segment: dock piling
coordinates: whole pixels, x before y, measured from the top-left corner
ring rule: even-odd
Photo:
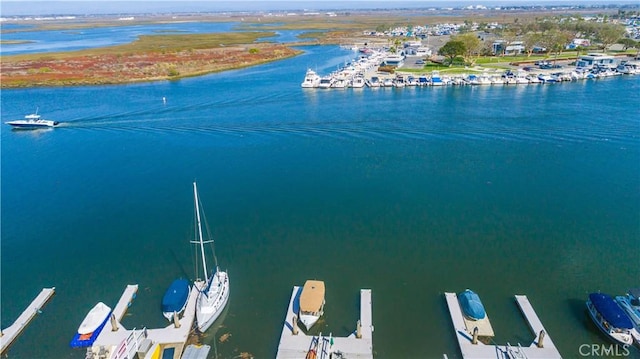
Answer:
[[[174,327],[176,328],[180,328],[181,325],[179,320],[178,315],[176,311],[174,311],[173,320],[174,318]]]
[[[112,327],[112,331],[118,331],[119,327],[114,313],[112,313],[110,317],[110,322]]]
[[[543,343],[545,335],[545,331],[544,330],[540,330],[539,337],[537,342],[537,346],[538,348],[542,348],[544,347]]]
[[[294,335],[298,335],[297,317],[295,314],[292,319],[292,334]]]
[[[478,327],[474,327],[473,332],[472,344],[477,345],[478,343]]]

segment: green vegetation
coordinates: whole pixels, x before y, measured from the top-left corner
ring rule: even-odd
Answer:
[[[447,57],[449,60],[449,66],[453,65],[455,58],[464,54],[467,50],[464,43],[465,42],[454,40],[448,42],[441,47],[438,52],[439,55]]]
[[[141,36],[135,41],[129,44],[67,52],[55,53],[47,53],[46,59],[63,59],[72,57],[127,54],[157,52],[162,53],[192,50],[217,48],[250,44],[261,38],[275,36],[275,32],[244,32],[240,33],[220,33],[196,34],[152,35],[147,35]],[[18,55],[5,56],[4,59],[11,59],[17,61],[26,61],[38,59],[43,59],[43,54],[22,54]]]

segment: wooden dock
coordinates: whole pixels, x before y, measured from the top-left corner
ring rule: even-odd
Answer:
[[[283,359],[304,358],[312,347],[317,348],[317,359],[328,359],[331,353],[335,353],[333,357],[340,353],[345,357],[363,359],[373,359],[373,347],[372,334],[374,330],[372,322],[372,302],[370,289],[360,289],[360,317],[359,324],[356,324],[356,330],[347,337],[337,337],[322,335],[315,336],[305,335],[296,322],[295,327],[292,318],[299,314],[294,311],[294,303],[302,287],[294,286],[285,316],[276,358]]]
[[[463,358],[474,359],[487,359],[491,358],[502,359],[518,358],[539,359],[561,359],[561,356],[552,341],[526,296],[522,295],[515,295],[516,301],[535,336],[535,340],[528,346],[524,347],[519,344],[513,345],[508,343],[505,345],[489,344],[485,344],[480,341],[474,343],[473,334],[468,332],[461,309],[458,303],[457,297],[455,293],[445,293],[445,297],[461,353]],[[544,331],[543,337],[540,341],[540,331]]]
[[[40,312],[42,307],[48,302],[55,292],[55,287],[50,288],[43,288],[39,294],[22,313],[13,324],[1,331],[0,340],[0,354],[3,354],[21,333],[35,316]]]
[[[94,343],[92,347],[87,349],[87,358],[95,358],[108,357],[113,353],[129,352],[134,354],[143,348],[147,351],[140,358],[154,357],[156,352],[164,358],[180,359],[195,319],[195,312],[196,300],[199,292],[195,287],[191,289],[183,317],[177,321],[163,328],[151,329],[144,328],[139,330],[129,330],[123,327],[120,321],[126,312],[137,291],[138,285],[128,285],[115,308],[111,323],[107,324]]]

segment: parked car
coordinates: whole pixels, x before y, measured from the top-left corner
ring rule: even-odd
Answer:
[[[424,65],[425,63],[426,62],[422,59],[418,59],[415,63],[418,65]]]

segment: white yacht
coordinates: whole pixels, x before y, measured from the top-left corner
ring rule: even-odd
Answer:
[[[317,87],[320,83],[320,76],[314,71],[310,69],[308,69],[305,76],[304,80],[301,85],[301,87],[306,88],[313,88]]]

